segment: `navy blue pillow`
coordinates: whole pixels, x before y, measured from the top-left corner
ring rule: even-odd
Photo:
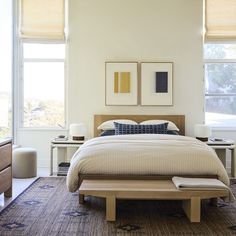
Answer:
[[[115,122],[114,121],[115,129],[115,135],[134,134],[167,134],[167,129],[168,123],[158,124],[142,125],[138,124],[138,125],[127,124],[123,124]]]
[[[115,135],[115,130],[104,130],[106,131],[102,131],[100,135],[101,136],[110,136]],[[167,130],[167,134],[172,135],[179,135],[178,131],[172,130]]]

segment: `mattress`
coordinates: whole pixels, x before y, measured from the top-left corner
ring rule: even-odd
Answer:
[[[225,169],[213,149],[208,146],[204,143],[194,138],[184,136],[153,134],[139,134],[137,135],[122,135],[99,137],[91,139],[84,143],[74,155],[72,159],[67,178],[67,184],[69,191],[73,192],[77,190],[79,186],[79,175],[93,174],[110,175],[169,175],[173,176],[190,175],[214,175],[229,187],[229,179]]]

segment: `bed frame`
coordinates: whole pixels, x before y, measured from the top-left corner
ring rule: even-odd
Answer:
[[[200,200],[206,198],[211,198],[211,202],[215,205],[217,204],[217,197],[223,196],[227,195],[224,193],[209,192],[208,194],[197,191],[194,194],[187,196],[190,193],[181,193],[172,186],[173,185],[171,180],[173,176],[167,175],[119,175],[113,175],[87,174],[83,175],[79,174],[79,203],[83,204],[85,195],[104,197],[106,198],[107,206],[107,220],[115,221],[115,199],[118,198],[137,198],[136,192],[134,196],[129,190],[120,188],[116,189],[107,189],[105,188],[110,181],[117,181],[118,185],[121,186],[135,180],[138,184],[145,181],[145,186],[152,181],[156,181],[159,183],[171,184],[172,188],[163,188],[165,189],[154,188],[152,192],[149,193],[145,191],[145,187],[141,186],[139,192],[145,194],[140,198],[147,199],[180,199],[184,200],[184,209],[191,222],[200,222]],[[185,135],[185,115],[94,115],[94,137],[97,137],[102,132],[96,128],[102,123],[108,120],[117,119],[130,119],[139,122],[156,119],[161,120],[168,120],[174,122],[179,129],[179,135]],[[214,175],[200,175],[196,176],[186,175],[181,177],[209,178],[219,178]],[[114,196],[110,200],[111,191]],[[176,193],[181,195],[181,197],[177,197]],[[101,185],[105,180],[105,186]],[[122,196],[118,195],[123,191]],[[198,199],[192,198],[194,195]]]
[[[94,136],[97,137],[102,132],[96,128],[102,123],[108,120],[117,119],[131,119],[137,122],[154,119],[164,120],[168,120],[171,121],[176,124],[180,131],[179,132],[180,136],[185,134],[185,116],[183,115],[94,115]],[[81,185],[82,181],[86,179],[93,180],[147,180],[171,180],[173,176],[167,175],[113,175],[91,174],[79,174],[79,186]],[[215,175],[182,175],[182,177],[186,177],[207,178],[219,178]],[[83,196],[80,196],[80,201],[82,204],[83,200]]]

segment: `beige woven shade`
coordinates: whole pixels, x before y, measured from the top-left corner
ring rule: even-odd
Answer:
[[[236,0],[205,0],[206,2],[206,10],[205,8],[206,13],[205,17],[206,25],[206,30],[205,39],[206,41],[223,40],[236,40]]]
[[[35,38],[38,39],[53,39],[57,40],[60,39],[64,39],[65,13],[65,7],[64,0],[21,0],[21,15],[20,34],[22,38],[26,38],[31,39]]]

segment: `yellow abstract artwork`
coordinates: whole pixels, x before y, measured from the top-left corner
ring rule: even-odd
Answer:
[[[130,93],[131,87],[131,79],[130,72],[114,72],[114,93]]]

